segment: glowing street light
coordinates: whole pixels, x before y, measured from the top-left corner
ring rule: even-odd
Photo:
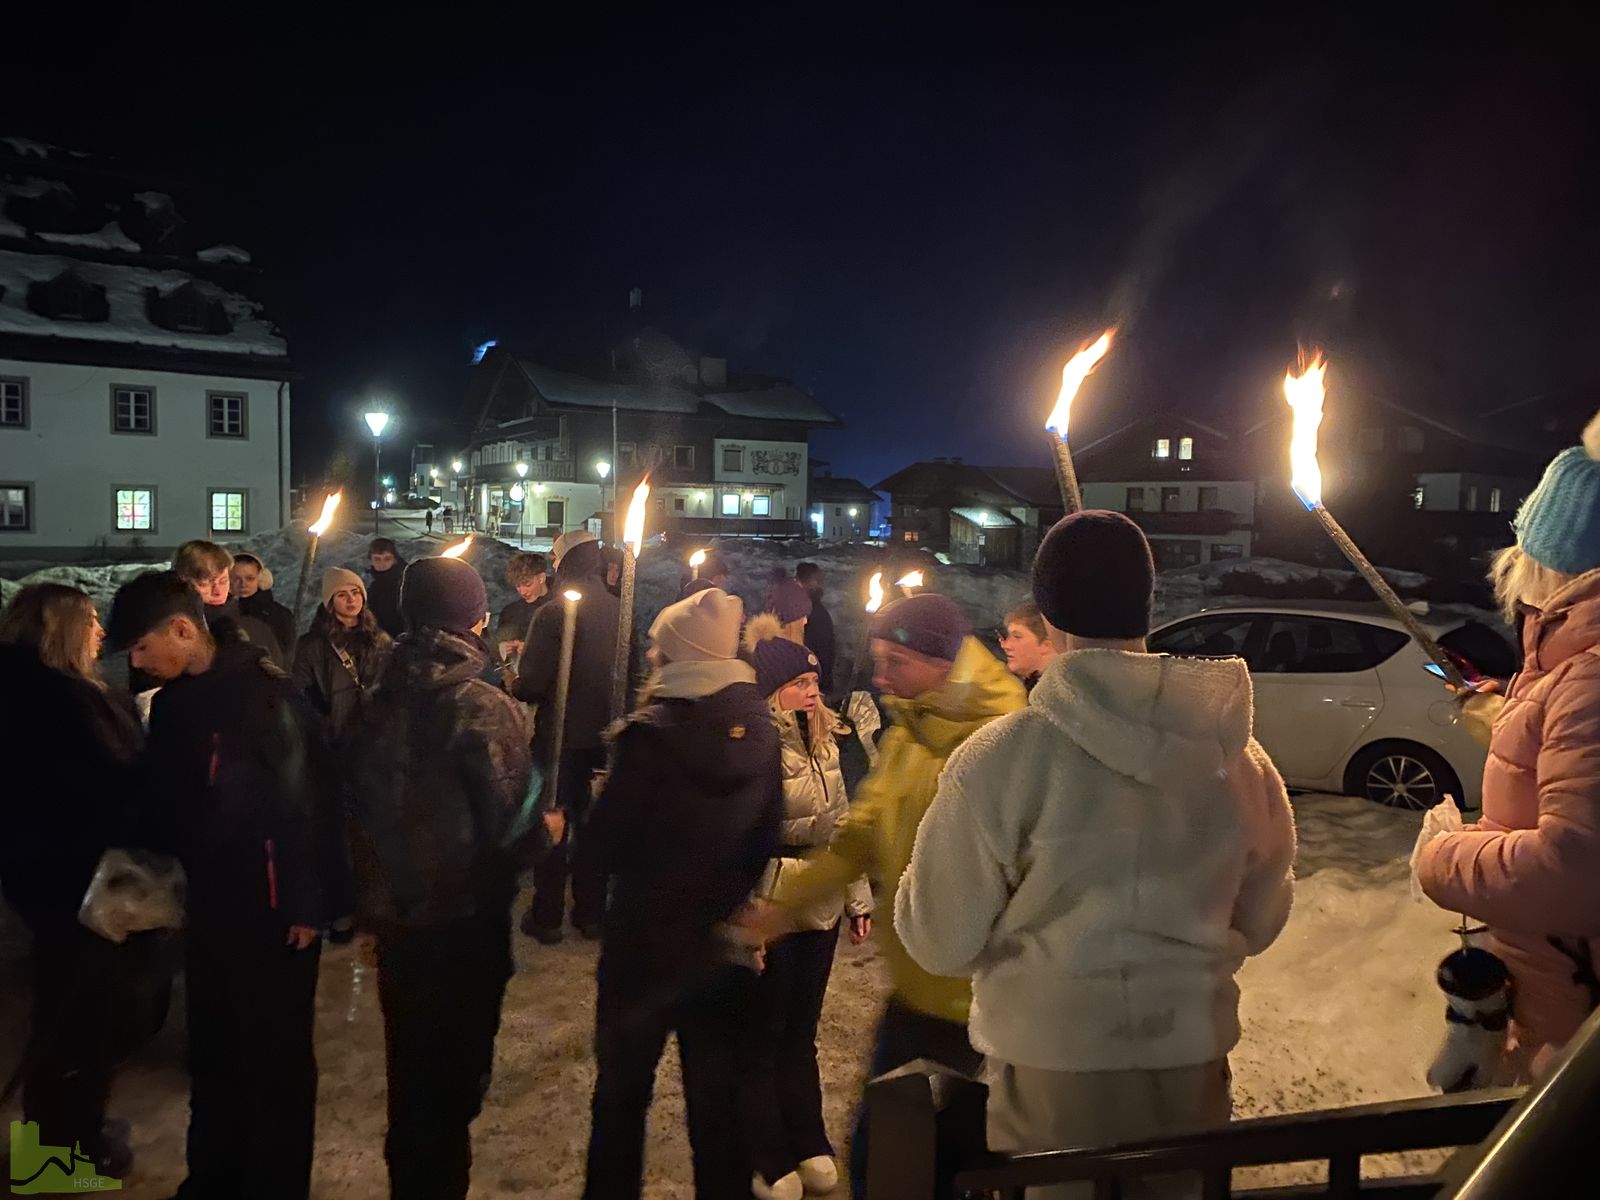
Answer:
[[[390,418],[389,413],[379,410],[364,412],[364,420],[372,435],[374,450],[374,536],[378,535],[381,503],[383,496],[383,483],[381,471],[381,436],[389,424]]]
[[[462,460],[456,458],[452,463],[452,468],[455,474],[460,475],[464,468],[464,464]]]

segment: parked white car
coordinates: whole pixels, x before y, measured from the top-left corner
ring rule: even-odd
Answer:
[[[1291,787],[1359,795],[1396,808],[1426,809],[1450,793],[1465,807],[1478,808],[1486,753],[1457,718],[1457,707],[1418,644],[1386,609],[1377,604],[1272,602],[1205,610],[1161,627],[1149,637],[1150,650],[1185,656],[1245,658],[1254,686],[1255,734]],[[1421,615],[1423,625],[1471,679],[1480,676],[1507,677],[1515,670],[1516,659],[1506,639],[1480,622]]]

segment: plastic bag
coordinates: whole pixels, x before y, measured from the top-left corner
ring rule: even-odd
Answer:
[[[1463,831],[1464,825],[1461,814],[1453,796],[1446,795],[1442,802],[1427,811],[1410,859],[1412,897],[1417,903],[1425,898],[1416,873],[1424,847],[1441,834]]]
[[[180,929],[184,922],[186,877],[180,864],[169,856],[141,850],[109,849],[103,854],[79,908],[79,923],[113,943],[122,944],[131,933],[157,929]]]

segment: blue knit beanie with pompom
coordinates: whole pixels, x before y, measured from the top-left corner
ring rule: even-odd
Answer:
[[[1514,521],[1518,545],[1528,555],[1546,567],[1570,575],[1579,575],[1600,567],[1600,415],[1595,416],[1584,430],[1582,444],[1561,452],[1547,467],[1539,484],[1522,505]]]

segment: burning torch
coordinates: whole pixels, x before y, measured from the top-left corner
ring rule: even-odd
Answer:
[[[1092,373],[1110,349],[1115,329],[1108,329],[1094,342],[1084,347],[1064,365],[1062,386],[1057,402],[1046,423],[1058,481],[1065,511],[1069,514],[1083,509],[1082,496],[1071,455],[1069,441],[1069,420],[1072,403],[1087,376]]]
[[[647,475],[635,489],[629,505],[624,525],[622,572],[620,582],[619,620],[613,671],[611,713],[613,719],[619,719],[624,713],[630,682],[630,654],[632,641],[635,594],[636,560],[643,543],[646,507],[650,491]]]
[[[469,533],[462,541],[441,551],[439,556],[445,558],[461,558],[473,542],[473,535]]]
[[[916,590],[924,586],[924,573],[919,568],[908,573],[897,581],[895,585],[900,588],[906,597],[912,596]],[[876,608],[868,610],[875,613]]]
[[[320,538],[330,526],[332,518],[340,503],[342,492],[337,490],[325,497],[319,519],[308,527],[308,542],[296,591],[293,613],[297,627],[312,568],[314,564]]]
[[[548,776],[547,810],[559,806],[559,783],[571,673],[573,664],[578,603],[582,598],[581,593],[568,589],[563,594],[565,606],[555,691],[551,760]]]
[[[1462,696],[1471,690],[1460,670],[1426,629],[1322,504],[1322,478],[1317,456],[1318,429],[1323,417],[1325,361],[1319,354],[1297,377],[1291,369],[1285,376],[1284,387],[1286,399],[1294,414],[1290,446],[1291,485],[1301,504],[1317,518],[1324,530],[1397,619]]]
[[[707,552],[704,548],[694,552],[688,561],[692,571],[692,578],[698,581],[700,569],[707,559]]]

